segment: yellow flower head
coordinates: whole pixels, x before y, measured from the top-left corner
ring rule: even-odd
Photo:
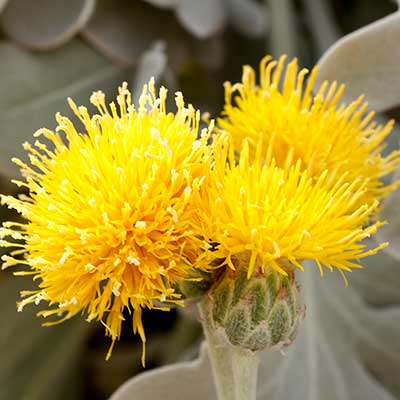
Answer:
[[[176,280],[186,278],[204,244],[191,230],[191,221],[197,216],[191,200],[209,177],[212,161],[212,147],[207,144],[212,127],[197,138],[199,130],[199,113],[190,106],[186,109],[181,93],[176,94],[177,114],[165,112],[166,89],[162,88],[157,99],[152,81],[144,88],[137,110],[131,103],[131,95],[124,84],[120,89],[116,104],[112,103],[107,108],[103,92],[95,92],[90,99],[99,112],[91,117],[85,107],[78,107],[69,99],[71,107],[84,126],[86,133],[80,133],[69,119],[58,114],[56,132],[41,128],[34,136],[47,138],[51,146],[37,140],[33,146],[26,143],[24,147],[29,154],[30,165],[15,159],[25,179],[14,183],[29,190],[29,195],[18,199],[2,195],[2,202],[15,209],[25,218],[26,223],[6,222],[1,230],[1,246],[18,248],[3,258],[3,268],[23,262],[30,267],[35,279],[39,280],[39,290],[22,293],[23,299],[19,304],[20,309],[29,303],[49,302],[49,309],[40,313],[44,317],[62,314],[64,320],[82,312],[87,313],[87,320],[101,320],[113,342],[120,336],[124,310],[133,311],[133,329],[146,342],[140,314],[144,307],[165,309],[161,303],[180,301],[172,286]]]
[[[375,253],[387,244],[385,243],[370,251],[361,241],[375,233],[381,222],[367,224],[372,213],[376,211],[378,201],[357,206],[367,187],[368,180],[355,179],[352,183],[346,182],[347,174],[326,170],[317,177],[313,177],[300,158],[293,162],[293,155],[290,151],[280,167],[275,157],[273,144],[267,145],[267,151],[264,152],[265,145],[261,140],[255,148],[255,153],[250,157],[249,143],[245,141],[238,162],[236,162],[233,147],[220,149],[228,156],[230,163],[223,165],[223,156],[216,166],[214,184],[208,188],[208,200],[203,202],[203,206],[208,205],[204,213],[203,229],[204,237],[209,239],[211,249],[201,257],[200,262],[209,263],[218,262],[220,266],[226,265],[233,270],[247,268],[248,277],[255,273],[272,271],[286,275],[296,268],[303,270],[302,261],[307,259],[316,261],[322,275],[324,266],[333,271],[336,267],[341,273],[362,267],[355,260]]]
[[[338,177],[346,172],[348,183],[361,178],[365,192],[356,206],[364,203],[373,204],[376,198],[380,198],[392,190],[398,184],[386,186],[381,182],[381,178],[394,170],[400,163],[400,152],[393,152],[384,158],[381,154],[385,139],[390,133],[393,121],[384,126],[379,126],[372,120],[374,112],[366,113],[367,106],[362,96],[348,106],[338,103],[344,90],[344,85],[338,86],[336,82],[329,84],[325,81],[314,96],[312,92],[317,66],[309,73],[305,68],[299,71],[296,58],[286,65],[284,55],[277,62],[267,56],[260,63],[260,82],[257,84],[255,71],[250,66],[245,66],[241,83],[233,84],[225,83],[225,97],[226,103],[222,116],[218,122],[221,128],[231,133],[235,150],[240,151],[244,139],[249,140],[250,152],[252,156],[261,137],[264,144],[264,152],[268,147],[273,154],[277,166],[284,167],[288,154],[292,154],[292,160],[302,159],[301,168],[307,170],[310,176],[316,181],[324,171],[337,171]]]
[[[357,260],[375,253],[388,244],[384,243],[370,251],[362,241],[374,234],[382,223],[378,222],[367,224],[378,205],[377,199],[374,203],[356,206],[365,192],[368,180],[355,179],[352,183],[346,182],[347,174],[326,170],[317,177],[312,177],[309,171],[303,167],[302,160],[292,161],[292,155],[288,154],[280,168],[273,154],[273,144],[267,146],[266,157],[264,153],[265,145],[261,140],[255,148],[255,153],[250,157],[249,142],[245,141],[238,162],[235,161],[233,146],[221,148],[220,152],[229,156],[230,163],[223,165],[223,156],[216,166],[214,183],[203,197],[204,212],[202,229],[212,248],[201,257],[201,262],[208,263],[219,262],[219,266],[226,265],[234,270],[247,267],[248,277],[255,273],[273,271],[286,275],[296,267],[303,271],[302,260],[314,260],[319,267],[322,276],[324,266],[331,270],[338,269],[341,274],[354,268],[361,268]]]

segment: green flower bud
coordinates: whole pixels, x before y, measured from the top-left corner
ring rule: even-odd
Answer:
[[[204,299],[204,307],[206,316],[213,328],[221,332],[232,345],[255,351],[260,350],[275,350],[291,343],[295,338],[299,324],[304,315],[304,310],[299,301],[299,290],[294,278],[293,272],[288,272],[288,277],[272,271],[255,275],[248,279],[245,272],[227,270],[210,290]]]

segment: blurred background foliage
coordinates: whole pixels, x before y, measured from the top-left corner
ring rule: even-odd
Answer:
[[[302,66],[311,67],[332,44],[342,36],[396,11],[396,2],[389,0],[141,0],[0,0],[0,132],[2,139],[0,150],[0,175],[1,193],[17,193],[7,180],[18,175],[17,169],[9,160],[14,155],[24,158],[21,143],[32,140],[32,134],[38,127],[55,127],[54,114],[58,111],[65,115],[72,116],[65,99],[70,96],[79,104],[87,104],[92,91],[102,89],[112,100],[121,81],[127,81],[137,99],[143,84],[153,75],[158,83],[166,85],[171,93],[181,90],[189,102],[216,117],[223,106],[223,81],[239,81],[243,63],[255,66],[264,54],[297,56]],[[0,274],[0,310],[2,317],[0,333],[0,400],[16,400],[79,399],[104,400],[122,383],[142,370],[140,365],[141,343],[132,335],[129,320],[124,327],[121,343],[117,345],[109,363],[104,360],[108,345],[101,325],[89,324],[78,318],[52,328],[42,328],[33,306],[17,314],[15,305],[20,290],[32,284],[26,278],[10,279],[11,273],[5,271]],[[148,337],[147,368],[156,367],[179,360],[193,358],[202,334],[191,307],[184,314],[180,311],[145,313],[144,318]],[[9,210],[1,208],[1,219],[15,219]],[[388,111],[391,116],[400,116],[397,108]],[[360,286],[373,285],[374,274],[370,274],[371,280]],[[399,140],[391,138],[393,147]],[[396,290],[392,289],[397,302]]]

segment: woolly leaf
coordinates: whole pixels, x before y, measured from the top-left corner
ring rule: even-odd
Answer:
[[[347,85],[343,99],[349,101],[353,100],[364,93],[372,109],[379,111],[386,110],[400,104],[400,48],[398,44],[400,39],[400,11],[386,17],[345,36],[328,49],[319,62],[320,67],[316,82],[317,86],[325,80],[336,80]]]
[[[25,46],[35,49],[48,49],[57,47],[63,44],[69,40],[84,27],[91,16],[95,7],[95,0],[72,0],[66,1],[44,0],[11,0],[0,17],[2,28],[9,37]]]

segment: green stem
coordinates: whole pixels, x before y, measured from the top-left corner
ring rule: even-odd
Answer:
[[[200,316],[208,346],[210,359],[215,383],[217,391],[218,400],[256,400],[257,379],[257,375],[259,360],[257,354],[245,349],[228,344],[222,339],[211,323],[207,314],[203,300],[199,305]]]
[[[208,346],[208,350],[212,368],[215,383],[216,387],[218,400],[235,400],[234,378],[233,374],[231,356],[227,345],[223,344],[215,331],[212,327],[205,312],[203,302],[199,303],[200,318]]]
[[[259,361],[258,354],[246,349],[236,347],[232,349],[232,359],[233,373],[235,382],[236,400],[256,400],[257,384],[257,376]]]

